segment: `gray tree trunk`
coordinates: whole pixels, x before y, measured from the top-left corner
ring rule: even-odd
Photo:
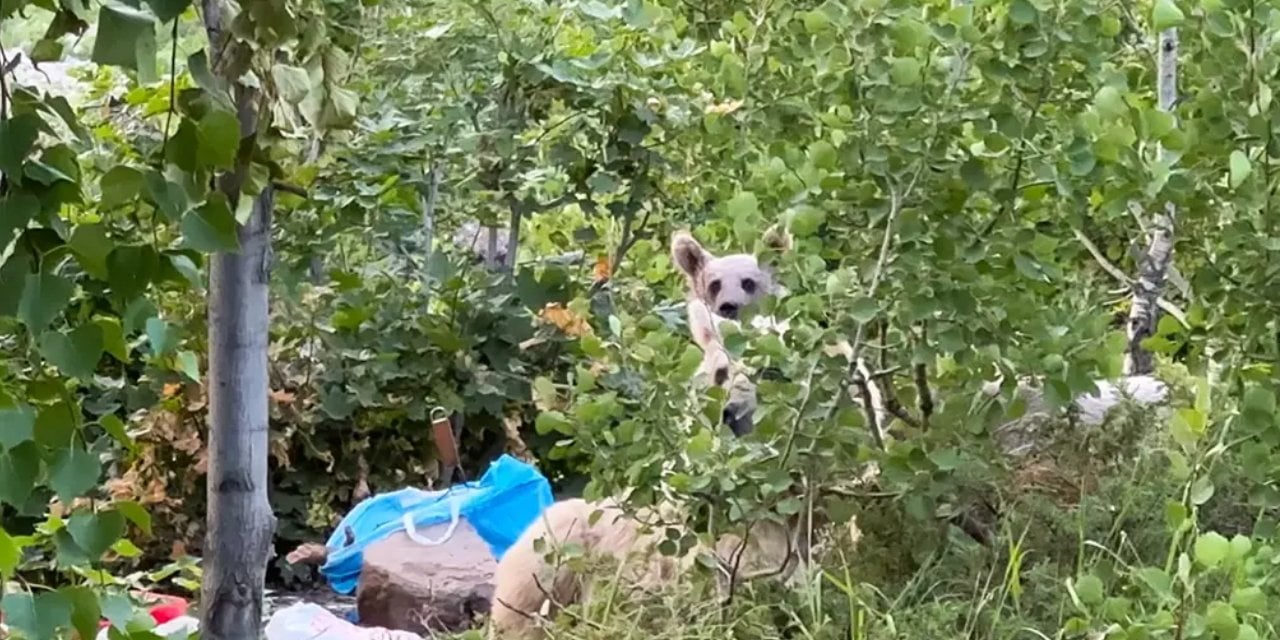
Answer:
[[[276,521],[268,500],[268,382],[267,378],[269,247],[273,200],[270,186],[257,198],[250,218],[238,231],[241,248],[239,254],[221,253],[212,257],[210,275],[209,328],[209,392],[210,416],[207,531],[201,599],[202,637],[211,640],[257,638],[260,630],[266,567],[270,558]]]
[[[209,346],[208,390],[210,415],[207,491],[208,512],[201,596],[201,637],[210,640],[256,638],[260,636],[266,566],[271,554],[276,521],[268,500],[268,291],[273,191],[269,185],[255,200],[250,217],[238,230],[239,252],[212,255],[209,272],[208,342]],[[234,91],[243,144],[251,144],[259,123],[255,108],[256,92],[227,78]],[[204,17],[211,48],[210,61],[222,60],[223,26],[229,23],[218,0],[203,0]],[[217,188],[227,196],[232,210],[236,210],[248,167],[243,161],[234,170],[218,177]]]
[[[1138,274],[1134,281],[1131,307],[1128,324],[1128,342],[1124,364],[1124,373],[1128,376],[1149,375],[1154,369],[1153,355],[1142,346],[1141,342],[1155,333],[1158,316],[1158,302],[1165,285],[1173,255],[1176,207],[1167,201],[1154,217],[1147,236],[1147,247],[1138,264]],[[1178,30],[1170,28],[1160,33],[1157,60],[1159,108],[1170,113],[1176,104],[1177,94]],[[1168,158],[1166,150],[1160,149],[1161,156]]]

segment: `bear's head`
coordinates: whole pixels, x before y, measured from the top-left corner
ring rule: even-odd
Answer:
[[[757,302],[774,291],[774,283],[771,273],[761,265],[757,258],[749,254],[735,254],[724,256],[716,256],[710,253],[688,233],[681,231],[673,235],[671,251],[674,262],[686,276],[693,296],[706,304],[713,314],[736,320],[743,309]]]

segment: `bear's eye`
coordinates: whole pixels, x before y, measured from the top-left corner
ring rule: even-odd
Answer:
[[[723,385],[727,381],[729,373],[728,367],[723,366],[716,369],[714,376],[715,385]]]
[[[721,280],[712,280],[708,287],[708,290],[711,295],[714,296],[718,295],[722,287]]]
[[[754,279],[747,278],[742,280],[741,285],[744,292],[748,294],[754,294],[758,285]]]

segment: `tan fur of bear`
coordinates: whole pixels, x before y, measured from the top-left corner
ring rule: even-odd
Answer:
[[[552,505],[534,522],[505,554],[495,573],[490,625],[491,636],[497,640],[523,640],[543,637],[538,619],[554,617],[557,608],[584,601],[590,598],[591,578],[575,574],[569,567],[549,565],[545,557],[564,544],[579,545],[588,557],[605,555],[622,564],[617,575],[624,587],[644,590],[662,587],[689,570],[701,548],[678,558],[664,555],[656,548],[664,535],[664,527],[656,526],[647,531],[610,500],[596,503],[571,498]],[[746,548],[741,550],[741,539],[733,534],[721,536],[713,553],[726,573],[736,565],[738,580],[747,580],[762,574],[785,579],[793,572],[800,558],[792,531],[773,522],[762,522],[751,529]],[[668,507],[637,513],[643,522],[674,522],[672,509]],[[541,538],[544,542],[540,552],[534,543]],[[599,509],[600,514],[592,523],[592,514]]]

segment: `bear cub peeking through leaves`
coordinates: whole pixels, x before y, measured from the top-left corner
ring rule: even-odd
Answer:
[[[630,588],[647,589],[666,583],[690,569],[694,554],[678,559],[657,552],[657,544],[666,538],[661,530],[646,530],[613,499],[592,503],[577,498],[551,504],[525,531],[499,562],[494,579],[490,631],[498,639],[535,638],[542,636],[541,622],[561,607],[590,598],[591,578],[547,561],[547,551],[566,544],[577,546],[587,555],[606,556],[623,563],[618,575]],[[684,231],[673,236],[672,251],[676,263],[688,279],[691,291],[687,306],[692,337],[705,354],[698,374],[706,381],[730,390],[723,419],[738,437],[750,430],[756,390],[746,371],[732,359],[720,339],[717,318],[737,319],[742,310],[775,291],[773,279],[754,256],[743,254],[715,257]],[[742,581],[765,575],[785,580],[800,563],[798,521],[785,526],[771,521],[756,522],[746,540],[731,534],[720,537],[709,551],[716,557],[722,573],[730,572]],[[642,513],[671,522],[673,505],[663,503]]]

